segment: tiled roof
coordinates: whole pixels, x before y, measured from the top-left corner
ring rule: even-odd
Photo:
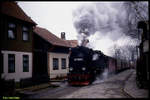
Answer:
[[[7,14],[5,15],[11,16],[24,21],[29,22],[35,25],[37,24],[30,18],[30,17],[26,15],[24,11],[20,8],[16,2],[4,1],[2,2],[1,3],[1,11],[0,12],[3,14]]]
[[[52,44],[53,45],[61,46],[66,47],[74,47],[75,42],[74,44],[73,41],[74,43],[74,39],[71,43],[70,40],[64,40],[60,38],[59,38],[46,29],[44,28],[39,27],[35,27],[34,32],[44,39],[45,40]]]
[[[65,40],[70,43],[71,47],[76,47],[78,45],[78,41],[76,40]]]

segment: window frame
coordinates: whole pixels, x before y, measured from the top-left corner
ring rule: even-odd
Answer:
[[[23,64],[22,62],[23,66],[23,72],[29,72],[29,55],[22,55]],[[28,66],[25,67],[24,63],[25,64],[26,62]],[[27,57],[27,60],[24,60],[24,57]],[[27,69],[24,68],[28,67],[27,68]]]
[[[1,59],[0,57],[1,62],[0,60],[1,64],[1,73],[4,73],[4,63],[3,62],[4,58],[4,54],[2,53],[0,53],[1,57],[0,55]]]
[[[7,25],[7,35],[8,40],[16,40],[17,36],[17,26],[15,22],[11,21],[9,21]],[[8,31],[11,30],[13,31],[14,38],[10,38],[9,36],[9,32]],[[9,27],[9,24],[14,24],[16,26],[13,28]]]
[[[53,70],[59,70],[59,59],[57,58],[53,58],[53,62],[52,60],[53,66]],[[58,62],[56,63],[57,65],[56,66],[58,67],[54,67],[54,63],[55,65],[54,60]]]
[[[61,67],[62,69],[66,69],[67,68],[66,63],[66,58],[61,58]],[[63,67],[63,59],[65,61],[65,65]]]
[[[27,25],[22,25],[22,39],[23,41],[29,41],[30,40],[30,31],[29,31],[29,27]],[[28,35],[28,39],[27,40],[24,40],[24,35],[26,33]],[[23,30],[24,27],[27,28],[27,30]],[[24,32],[26,32],[24,33]]]
[[[15,54],[8,54],[8,73],[15,73]],[[12,72],[10,66],[11,64],[12,62],[14,66],[13,70]],[[10,58],[12,55],[14,59],[12,61]]]

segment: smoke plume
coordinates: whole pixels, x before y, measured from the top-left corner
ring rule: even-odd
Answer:
[[[78,34],[79,45],[82,45],[84,40],[88,38],[89,42],[86,46],[95,49],[105,51],[107,51],[109,47],[122,41],[121,37],[127,41],[130,41],[128,37],[129,37],[128,35],[136,32],[138,32],[134,30],[132,31],[128,31],[131,29],[129,29],[130,27],[128,22],[129,18],[128,10],[124,2],[101,2],[97,3],[94,3],[81,5],[80,7],[73,11],[73,15],[74,27],[75,27]],[[136,25],[132,25],[132,27],[136,27]],[[130,37],[131,41],[133,38],[134,37]],[[105,44],[105,47],[103,46],[104,47],[101,46]],[[135,43],[134,45],[138,44],[135,42],[134,42]]]
[[[95,84],[96,84],[106,81],[106,80],[108,77],[108,69],[106,68],[103,73],[102,73],[96,77],[96,80],[92,83]]]

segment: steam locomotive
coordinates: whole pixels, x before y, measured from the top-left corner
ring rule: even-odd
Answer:
[[[96,76],[101,74],[104,70],[106,67],[107,69],[107,57],[100,51],[95,51],[86,47],[82,46],[78,46],[76,47],[71,49],[71,53],[69,59],[69,72],[67,76],[68,76],[68,83],[71,85],[86,85],[90,84],[95,80]]]

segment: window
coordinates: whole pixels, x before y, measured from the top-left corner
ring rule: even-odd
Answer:
[[[149,39],[149,31],[147,31],[146,34],[146,39]]]
[[[15,72],[15,55],[13,54],[8,54],[8,72],[11,73]]]
[[[62,57],[61,62],[62,69],[66,69],[66,60],[67,59],[63,58]]]
[[[13,23],[8,23],[8,39],[15,39],[16,37],[16,25]]]
[[[22,31],[23,40],[25,41],[28,41],[29,39],[29,29],[25,26],[23,26],[22,29],[23,33]]]
[[[137,47],[137,58],[140,58],[140,49],[141,48]]]
[[[27,55],[23,55],[23,72],[29,72],[29,56]]]
[[[3,69],[4,71],[3,64],[3,57],[4,57],[2,53],[0,53],[0,58],[1,68],[0,66],[1,70],[0,72],[3,73],[4,72]]]
[[[138,38],[140,41],[141,43],[143,33],[143,29],[138,29]]]
[[[58,70],[58,58],[53,58],[53,70]]]

